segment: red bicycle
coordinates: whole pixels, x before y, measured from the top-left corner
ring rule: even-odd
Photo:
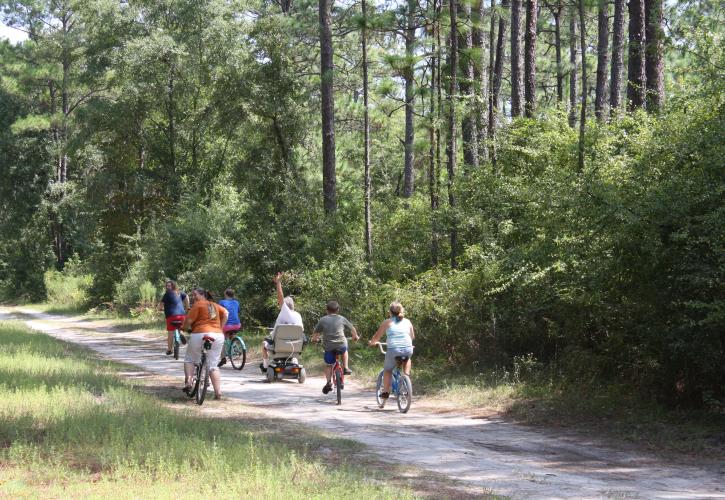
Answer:
[[[335,356],[335,363],[332,368],[332,378],[333,386],[336,392],[337,405],[341,405],[342,395],[342,391],[344,388],[344,371],[342,365],[342,361],[343,353],[339,351],[336,351]]]

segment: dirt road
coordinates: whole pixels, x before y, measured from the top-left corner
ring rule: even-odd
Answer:
[[[270,385],[264,382],[256,361],[249,363],[242,372],[223,369],[223,394],[257,407],[271,416],[296,420],[366,444],[386,461],[407,463],[448,476],[457,483],[481,492],[487,492],[519,498],[643,498],[682,499],[725,498],[725,464],[698,467],[665,463],[654,456],[611,449],[593,436],[589,439],[557,432],[550,433],[513,424],[497,418],[470,418],[463,415],[441,414],[416,410],[415,404],[408,415],[399,414],[394,404],[380,411],[375,404],[374,395],[353,382],[346,383],[342,407],[335,406],[332,395],[325,396],[321,393],[322,379],[310,376],[303,385],[290,381]],[[0,308],[0,319],[12,319],[19,311],[28,325],[63,340],[83,345],[111,359],[138,366],[152,373],[178,377],[181,387],[182,361],[174,361],[163,355],[164,343],[159,337],[141,333],[121,333],[104,327],[101,332],[94,324],[81,319],[40,313],[31,310]]]

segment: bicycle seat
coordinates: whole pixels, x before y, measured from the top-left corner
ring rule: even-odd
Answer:
[[[206,342],[213,342],[216,340],[213,337],[205,335],[203,338],[203,341]]]
[[[236,329],[232,330],[228,330],[223,333],[230,335],[235,335],[240,332],[240,329]]]
[[[183,320],[174,320],[170,322],[172,326],[181,327],[183,324]]]
[[[406,362],[409,360],[409,356],[397,356],[395,357],[396,361],[405,362]]]

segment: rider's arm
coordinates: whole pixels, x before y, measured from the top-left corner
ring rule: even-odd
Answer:
[[[196,321],[198,314],[198,308],[196,308],[192,307],[186,317],[184,324],[183,329],[188,331],[188,330],[192,328],[193,323]]]
[[[319,322],[318,322],[314,328],[311,336],[311,340],[314,342],[318,341],[322,332],[321,326]]]
[[[414,328],[411,322],[410,327],[410,334],[411,340],[415,340],[415,333]]]
[[[229,315],[227,309],[222,306],[218,306],[219,311],[220,315],[220,324],[222,328],[226,325],[227,321]]]
[[[357,342],[358,341],[360,337],[357,332],[357,331],[354,326],[351,328],[351,332],[353,340]]]
[[[182,298],[182,303],[184,307],[185,311],[187,311],[188,312],[190,308],[190,303],[189,299],[188,294],[185,294],[183,300]]]
[[[284,302],[284,297],[281,282],[281,277],[282,273],[277,273],[274,278],[276,289],[278,305],[281,308]]]
[[[374,346],[380,340],[382,336],[385,332],[389,325],[391,319],[385,319],[381,324],[378,329],[369,342],[369,346]]]

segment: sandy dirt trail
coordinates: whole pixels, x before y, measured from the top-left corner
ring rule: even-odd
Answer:
[[[600,498],[725,499],[725,464],[696,466],[667,463],[652,455],[614,449],[605,445],[595,435],[588,439],[578,435],[527,428],[496,418],[475,418],[447,413],[439,414],[416,409],[415,403],[408,414],[400,415],[393,400],[383,411],[377,408],[373,392],[365,390],[353,380],[346,383],[341,407],[336,405],[332,394],[325,396],[320,392],[324,379],[309,376],[305,384],[289,381],[266,384],[258,368],[258,361],[251,360],[241,373],[225,367],[222,372],[223,392],[226,397],[240,400],[274,417],[297,420],[302,424],[315,426],[336,435],[356,440],[367,445],[385,461],[406,463],[445,475],[468,490],[491,493],[524,499],[565,498]],[[0,319],[12,319],[19,312],[28,325],[63,340],[83,345],[111,359],[137,366],[151,373],[177,377],[182,386],[182,363],[164,355],[165,342],[157,336],[140,333],[120,333],[108,328],[97,329],[86,320],[42,313],[22,308],[0,308]]]

